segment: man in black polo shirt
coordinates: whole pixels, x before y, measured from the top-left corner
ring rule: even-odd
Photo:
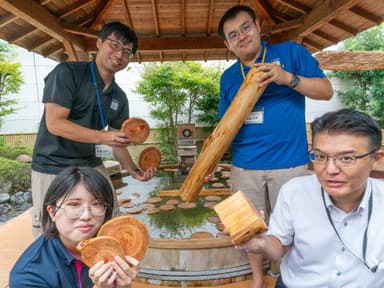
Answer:
[[[34,149],[32,164],[32,187],[33,203],[32,216],[33,234],[36,236],[40,234],[40,218],[43,200],[48,187],[56,175],[65,168],[71,166],[89,166],[94,167],[109,177],[100,157],[114,156],[129,173],[139,180],[144,181],[150,179],[156,173],[156,169],[150,169],[146,171],[140,171],[135,164],[126,148],[130,141],[119,129],[123,121],[129,117],[129,107],[126,95],[116,82],[114,77],[115,73],[127,67],[129,61],[138,49],[138,41],[135,32],[128,27],[118,22],[113,22],[105,25],[99,33],[96,44],[98,51],[94,61],[88,62],[66,62],[58,64],[46,77],[43,98],[45,106]]]

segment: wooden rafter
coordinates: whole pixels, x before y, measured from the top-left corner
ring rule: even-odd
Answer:
[[[71,61],[78,61],[78,57],[77,56],[74,48],[72,44],[68,41],[64,40],[63,43],[64,48],[68,56],[68,60]]]
[[[99,30],[103,24],[105,16],[109,11],[113,5],[116,0],[102,0],[97,9],[95,10],[97,11],[96,14],[97,16],[91,27],[97,30]]]
[[[312,10],[309,7],[298,2],[290,0],[278,0],[279,2],[292,9],[300,13],[305,14],[309,13]]]
[[[208,18],[207,29],[207,34],[208,36],[211,35],[212,31],[212,23],[214,7],[214,0],[209,0]]]
[[[60,11],[58,11],[58,19],[62,19],[72,14],[77,12],[78,10],[82,9],[87,6],[92,2],[95,0],[81,0],[81,1],[73,3],[73,4],[68,6],[64,9]]]
[[[151,0],[152,6],[152,15],[155,27],[155,32],[156,36],[160,36],[160,31],[159,27],[158,14],[157,9],[156,0]]]
[[[134,27],[133,24],[131,20],[129,8],[127,4],[126,0],[122,0],[123,10],[124,18],[126,21],[129,27],[133,29],[134,31]]]
[[[184,37],[186,32],[185,21],[185,0],[180,0],[180,20],[181,32],[181,36]]]
[[[83,41],[79,38],[64,31],[59,23],[54,16],[44,9],[33,0],[0,0],[0,5],[5,8],[12,13],[20,17],[32,25],[48,34],[49,35],[54,38],[61,40],[61,41],[66,40],[71,41],[75,45],[84,51],[85,47]]]
[[[360,1],[354,0],[350,1],[346,0],[325,0],[322,4],[315,8],[309,13],[303,16],[304,20],[303,24],[300,28],[294,29],[288,32],[283,34],[279,41],[281,41],[298,38],[296,37],[300,36],[305,37],[305,36],[318,29],[327,21],[335,21],[334,19],[342,10],[349,9],[354,6]]]

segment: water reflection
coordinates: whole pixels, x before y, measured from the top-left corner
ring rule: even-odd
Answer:
[[[138,208],[142,209],[141,213],[133,215],[143,221],[147,226],[150,232],[152,238],[179,239],[187,239],[197,232],[209,232],[213,237],[217,237],[220,232],[216,223],[212,223],[208,221],[208,217],[211,218],[216,215],[213,209],[203,205],[208,201],[203,197],[199,197],[194,208],[181,208],[176,205],[174,209],[170,211],[159,211],[153,214],[146,214],[146,207],[145,203],[148,198],[159,197],[160,191],[169,190],[178,190],[186,177],[177,171],[159,171],[158,176],[146,182],[141,182],[133,179],[129,176],[122,178],[123,185],[117,189],[121,194],[117,196],[119,200],[128,198],[131,199],[132,207],[128,208],[121,207],[120,210],[124,214],[134,208]],[[184,201],[179,197],[162,197],[161,202],[154,204],[156,209],[162,205],[166,204],[169,199],[177,199],[181,203]],[[212,184],[208,184],[206,189],[210,188]],[[222,197],[217,200],[221,201]],[[223,184],[224,188],[227,185]]]

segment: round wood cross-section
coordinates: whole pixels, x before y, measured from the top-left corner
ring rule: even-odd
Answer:
[[[126,134],[126,137],[130,139],[132,143],[143,143],[148,137],[150,132],[150,128],[147,122],[144,120],[140,118],[133,117],[126,120],[122,123],[121,128],[120,130]]]

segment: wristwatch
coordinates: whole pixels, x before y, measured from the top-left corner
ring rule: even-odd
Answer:
[[[296,74],[292,73],[292,77],[290,81],[290,88],[294,89],[298,84],[299,86],[300,80],[300,79]]]

